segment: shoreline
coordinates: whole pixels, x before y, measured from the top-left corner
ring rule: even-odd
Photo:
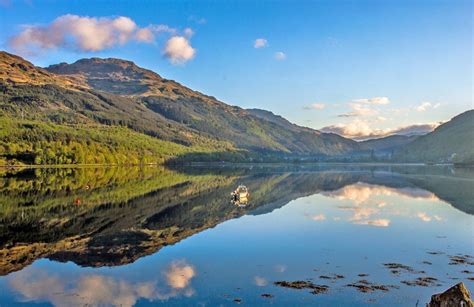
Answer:
[[[296,163],[292,162],[201,162],[198,161],[194,162],[190,162],[174,163],[170,164],[166,163],[131,164],[59,164],[37,165],[33,164],[17,165],[0,165],[0,169],[20,169],[24,168],[33,169],[64,168],[81,168],[104,167],[148,167],[152,166],[156,167],[160,166],[162,167],[197,166],[195,167],[204,166],[274,166],[283,165],[302,166],[306,165],[341,166],[431,166],[442,167],[449,166],[463,168],[472,168],[474,165],[457,165],[453,163],[448,163],[430,164],[419,162],[420,163],[384,162],[300,162]]]

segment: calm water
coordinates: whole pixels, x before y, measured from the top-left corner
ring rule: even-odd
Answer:
[[[171,170],[159,167],[135,168],[91,168],[0,171],[0,306],[20,305],[157,305],[283,305],[359,305],[424,306],[432,294],[442,291],[461,281],[474,291],[474,170],[447,167],[397,166],[255,166],[244,167],[196,167]],[[240,183],[250,189],[250,201],[245,208],[232,205],[230,194]],[[322,293],[313,294],[311,289],[293,289],[274,284],[280,281],[307,281],[309,285],[322,286]]]

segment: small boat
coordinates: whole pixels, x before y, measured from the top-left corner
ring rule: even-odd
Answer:
[[[247,206],[250,194],[247,187],[243,185],[239,185],[231,194],[232,199],[232,203],[241,207]]]

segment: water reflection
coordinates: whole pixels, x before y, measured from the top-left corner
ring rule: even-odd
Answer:
[[[439,201],[440,199],[432,192],[415,187],[406,187],[396,188],[379,185],[357,182],[357,183],[345,186],[337,190],[321,192],[324,196],[337,199],[344,202],[338,208],[352,213],[346,220],[355,224],[382,227],[388,227],[391,223],[390,217],[400,215],[415,217],[424,222],[438,221],[442,221],[442,217],[436,214],[431,214],[421,211],[412,211],[417,206],[416,201]],[[398,201],[400,198],[409,200],[413,206],[408,207],[403,204],[400,205],[392,201],[395,196]],[[322,214],[312,216],[312,220],[325,220],[326,216]],[[332,219],[337,221],[341,220],[341,217],[337,216]]]
[[[0,180],[0,275],[20,269],[36,259],[45,257],[59,261],[71,261],[84,266],[120,265],[132,262],[141,257],[155,252],[163,246],[175,243],[184,238],[232,218],[247,214],[264,214],[281,207],[294,199],[316,193],[343,201],[338,207],[342,211],[349,212],[350,216],[328,216],[319,212],[308,216],[312,221],[345,220],[356,224],[387,227],[391,224],[390,216],[402,214],[413,207],[398,206],[388,202],[393,195],[413,200],[443,200],[472,215],[474,196],[472,186],[474,177],[472,172],[464,171],[459,175],[433,168],[434,175],[421,176],[410,168],[396,173],[378,169],[322,170],[309,170],[287,172],[279,169],[207,169],[185,173],[157,167],[140,168],[95,168],[19,170],[5,172]],[[252,193],[252,202],[243,211],[228,205],[226,198],[228,191],[243,181]],[[410,213],[423,222],[442,221],[441,217],[421,210]]]
[[[191,285],[192,280],[196,273],[194,267],[181,260],[170,264],[166,271],[162,273],[165,282],[155,280],[135,282],[131,282],[124,279],[98,274],[85,274],[73,278],[58,274],[53,274],[43,269],[29,268],[17,274],[9,280],[10,286],[19,296],[19,300],[23,302],[35,301],[40,302],[49,302],[56,306],[82,306],[86,305],[101,306],[133,306],[139,299],[146,299],[152,302],[158,300],[167,300],[174,297],[181,296],[190,297],[195,293]]]
[[[401,219],[418,223],[448,225],[449,217],[438,208],[456,209],[468,214],[474,214],[474,174],[471,170],[429,167],[408,167],[308,166],[290,166],[264,167],[167,169],[159,167],[125,168],[32,169],[2,170],[0,181],[0,275],[7,275],[17,271],[8,282],[24,301],[48,301],[56,305],[87,304],[113,304],[132,305],[143,299],[151,301],[180,297],[190,298],[198,292],[192,284],[197,277],[197,266],[183,260],[172,260],[153,278],[135,281],[92,271],[73,278],[63,276],[29,265],[38,259],[45,258],[61,263],[72,262],[80,266],[96,268],[113,266],[120,267],[156,253],[166,246],[172,245],[224,222],[244,216],[262,217],[270,213],[278,215],[288,203],[299,199],[308,200],[311,205],[301,207],[300,217],[315,226],[306,226],[302,220],[280,227],[290,233],[294,227],[335,227],[343,224],[381,231],[402,225]],[[287,259],[276,259],[267,275],[249,270],[252,275],[248,282],[258,287],[268,287],[273,283],[268,276],[288,273]],[[242,208],[229,203],[229,192],[242,183],[252,192],[252,200]],[[278,241],[273,242],[272,233],[263,239],[274,243],[269,248],[278,250]],[[260,229],[249,233],[257,237],[266,231]],[[287,218],[300,209],[293,208]],[[282,241],[289,234],[281,233]],[[344,241],[345,237],[334,239]]]
[[[335,191],[321,192],[324,195],[342,200],[350,200],[356,204],[365,204],[369,201],[379,196],[389,196],[396,195],[413,199],[439,200],[436,195],[429,191],[413,187],[407,187],[395,188],[379,185],[370,184],[359,182],[358,183],[349,185]],[[385,204],[381,201],[383,203],[379,204],[379,208]]]
[[[239,185],[231,194],[231,203],[239,207],[245,207],[248,205],[250,194],[247,187],[243,185]]]

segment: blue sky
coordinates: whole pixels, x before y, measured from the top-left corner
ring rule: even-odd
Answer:
[[[76,1],[0,0],[0,49],[20,54],[40,67],[59,62],[71,62],[84,57],[116,57],[131,60],[168,78],[215,97],[229,104],[267,109],[281,115],[298,124],[355,137],[377,136],[400,131],[411,131],[407,126],[430,123],[429,127],[440,121],[444,121],[461,112],[473,108],[473,72],[472,1],[445,1],[390,1],[163,1]],[[120,16],[127,17],[135,24],[133,35],[140,29],[154,29],[153,38],[138,40],[130,36],[90,48],[82,46],[89,44],[95,32],[111,24]],[[76,35],[81,32],[72,27],[83,23],[70,23],[71,17],[65,19],[67,27],[53,27],[60,17],[68,14],[75,15],[82,20],[97,22],[81,44]],[[31,36],[21,36],[27,27],[40,30],[41,40],[51,42],[47,36],[61,30],[67,40],[41,47],[31,43]],[[158,25],[166,26],[175,32],[157,30]],[[255,39],[260,39],[260,48],[255,48]],[[18,44],[12,44],[16,36]]]

